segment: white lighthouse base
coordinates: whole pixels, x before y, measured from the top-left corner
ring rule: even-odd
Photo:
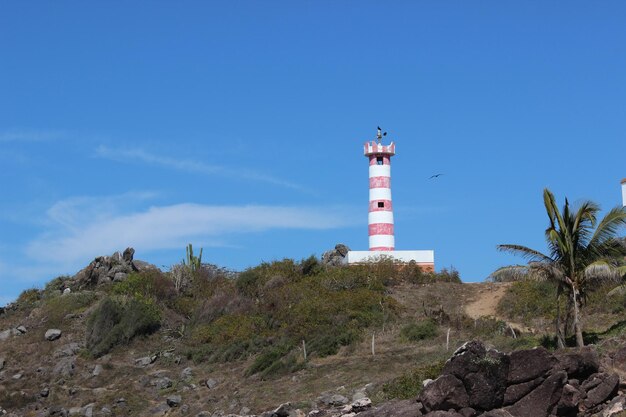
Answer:
[[[413,251],[349,251],[346,256],[346,260],[347,264],[360,264],[378,261],[382,259],[392,259],[400,263],[409,263],[413,261],[425,270],[434,270],[434,250],[415,250]]]

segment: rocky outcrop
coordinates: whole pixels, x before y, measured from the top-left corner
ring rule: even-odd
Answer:
[[[129,247],[122,253],[116,252],[110,256],[101,256],[96,258],[86,267],[77,273],[72,279],[78,289],[92,288],[95,286],[113,282],[122,281],[132,272],[151,270],[158,270],[157,267],[151,264],[133,259],[135,250]]]
[[[587,348],[576,351],[561,351],[554,355],[542,348],[538,348],[505,354],[485,347],[481,342],[473,341],[465,344],[455,352],[445,365],[441,376],[426,386],[417,398],[423,415],[430,417],[454,416],[513,417],[542,417],[555,416],[572,417],[595,416],[614,416],[617,411],[608,411],[608,407],[621,411],[626,405],[621,395],[617,397],[619,388],[619,376],[613,373],[601,372],[598,355],[593,349]]]
[[[347,254],[350,250],[350,248],[343,244],[340,243],[336,245],[334,249],[324,252],[322,256],[322,264],[329,266],[339,266],[345,264]]]

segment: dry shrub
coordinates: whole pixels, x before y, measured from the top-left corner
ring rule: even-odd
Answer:
[[[87,348],[93,357],[100,357],[119,345],[126,344],[137,336],[150,334],[159,328],[161,317],[160,311],[154,302],[150,299],[144,299],[132,297],[105,297],[87,320],[86,337]]]

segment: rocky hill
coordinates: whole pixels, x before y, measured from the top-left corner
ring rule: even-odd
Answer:
[[[54,279],[42,289],[27,290],[0,314],[0,413],[13,416],[223,416],[227,415],[298,416],[535,416],[618,415],[625,406],[623,393],[626,362],[623,299],[591,303],[585,326],[594,345],[584,350],[551,351],[549,298],[536,296],[537,288],[504,284],[461,284],[455,271],[427,275],[410,266],[399,269],[388,262],[352,268],[338,266],[339,250],[325,257],[327,263],[313,258],[265,263],[238,274],[210,265],[186,262],[166,273],[135,259],[132,248],[122,253],[99,257],[74,276]]]

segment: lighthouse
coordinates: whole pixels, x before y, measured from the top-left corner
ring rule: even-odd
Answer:
[[[395,145],[392,141],[389,145],[382,145],[382,134],[379,127],[376,141],[367,141],[364,146],[364,154],[369,160],[369,200],[368,223],[369,251],[393,251],[395,247],[393,210],[391,192],[391,157],[395,155]]]
[[[625,178],[621,180],[622,198],[623,206],[625,206],[626,208],[626,178]]]
[[[368,161],[369,184],[368,229],[369,251],[349,251],[346,257],[348,264],[356,264],[377,261],[383,258],[390,258],[399,263],[415,262],[425,271],[434,271],[434,250],[396,250],[394,220],[391,187],[391,158],[396,152],[396,144],[392,141],[387,144],[382,143],[387,134],[378,127],[376,139],[368,141],[364,144],[364,154]]]

